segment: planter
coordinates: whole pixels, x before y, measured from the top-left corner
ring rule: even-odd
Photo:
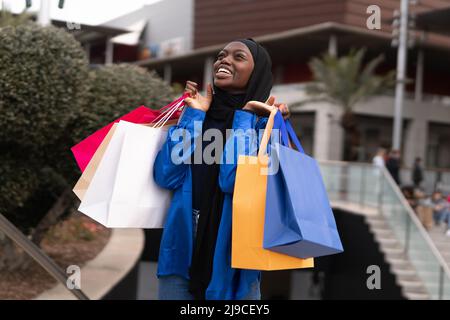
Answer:
[[[81,269],[81,290],[92,300],[98,300],[103,298],[125,278],[129,273],[133,271],[139,262],[144,246],[144,232],[140,229],[113,229],[110,240],[103,250],[92,260],[86,263]],[[35,298],[35,300],[76,300],[75,296],[62,285],[58,283],[55,287],[44,292]]]

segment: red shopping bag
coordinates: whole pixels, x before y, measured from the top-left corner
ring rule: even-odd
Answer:
[[[98,130],[71,148],[71,150],[80,169],[83,172],[103,140],[106,136],[113,125],[121,120],[127,121],[132,123],[141,124],[150,123],[160,116],[163,111],[172,107],[187,97],[187,93],[159,110],[153,110],[144,106],[139,107],[110,123],[104,127]],[[181,112],[177,110],[169,119],[176,119],[180,116]]]

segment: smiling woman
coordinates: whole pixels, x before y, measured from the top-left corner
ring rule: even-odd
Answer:
[[[154,168],[155,181],[162,187],[175,190],[164,228],[158,263],[159,293],[160,299],[260,299],[260,271],[231,268],[231,208],[238,153],[234,153],[232,164],[220,161],[227,151],[214,155],[218,162],[206,163],[203,158],[194,156],[197,152],[201,153],[216,140],[209,141],[198,139],[209,129],[218,129],[224,142],[226,129],[234,129],[225,146],[236,143],[236,139],[247,141],[258,141],[257,130],[264,128],[267,122],[267,116],[274,107],[274,98],[269,98],[272,85],[271,60],[269,55],[263,47],[251,39],[244,39],[230,42],[218,53],[213,70],[214,86],[209,85],[206,96],[201,95],[198,91],[196,82],[187,81],[186,91],[191,96],[185,99],[187,106],[178,124],[169,130],[168,138],[156,158]],[[191,159],[190,163],[173,164],[171,156],[172,152],[178,141],[171,135],[179,129],[189,131]],[[242,153],[249,155],[255,152],[247,143]],[[244,132],[240,136],[236,132]],[[193,123],[199,122],[200,126]]]

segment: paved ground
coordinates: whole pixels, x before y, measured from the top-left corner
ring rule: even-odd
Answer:
[[[146,262],[142,261],[139,263],[138,286],[137,300],[157,300],[158,283],[156,275],[157,263],[155,262]]]
[[[137,300],[157,300],[158,283],[156,275],[157,263],[153,262],[142,261],[139,265],[138,284]],[[299,272],[293,271],[292,276],[292,282],[290,300],[315,300],[319,299],[319,293],[318,288],[311,286],[312,282],[312,277],[310,273],[306,272]]]

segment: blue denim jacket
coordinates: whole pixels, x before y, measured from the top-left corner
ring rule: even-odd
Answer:
[[[189,279],[189,271],[194,241],[195,224],[192,207],[192,180],[190,163],[175,164],[171,159],[171,155],[174,148],[183,138],[177,139],[173,134],[176,129],[188,130],[189,135],[185,135],[183,139],[190,139],[191,147],[181,155],[182,159],[189,159],[195,147],[194,142],[197,136],[201,134],[201,125],[194,126],[194,121],[203,122],[205,115],[203,111],[187,107],[178,124],[169,129],[167,138],[156,158],[154,166],[154,174],[155,182],[160,186],[167,189],[173,190],[173,198],[167,214],[160,249],[157,276],[176,275]],[[252,286],[261,276],[260,271],[231,268],[231,235],[232,201],[238,154],[256,155],[260,139],[262,135],[260,129],[264,129],[268,118],[258,118],[253,114],[239,109],[234,116],[232,128],[242,130],[234,130],[226,142],[222,159],[227,159],[227,153],[234,149],[233,161],[223,162],[220,166],[219,183],[220,187],[225,194],[223,209],[214,256],[212,277],[206,292],[206,299],[241,299],[248,294]],[[248,142],[244,144],[237,144],[238,140]]]

